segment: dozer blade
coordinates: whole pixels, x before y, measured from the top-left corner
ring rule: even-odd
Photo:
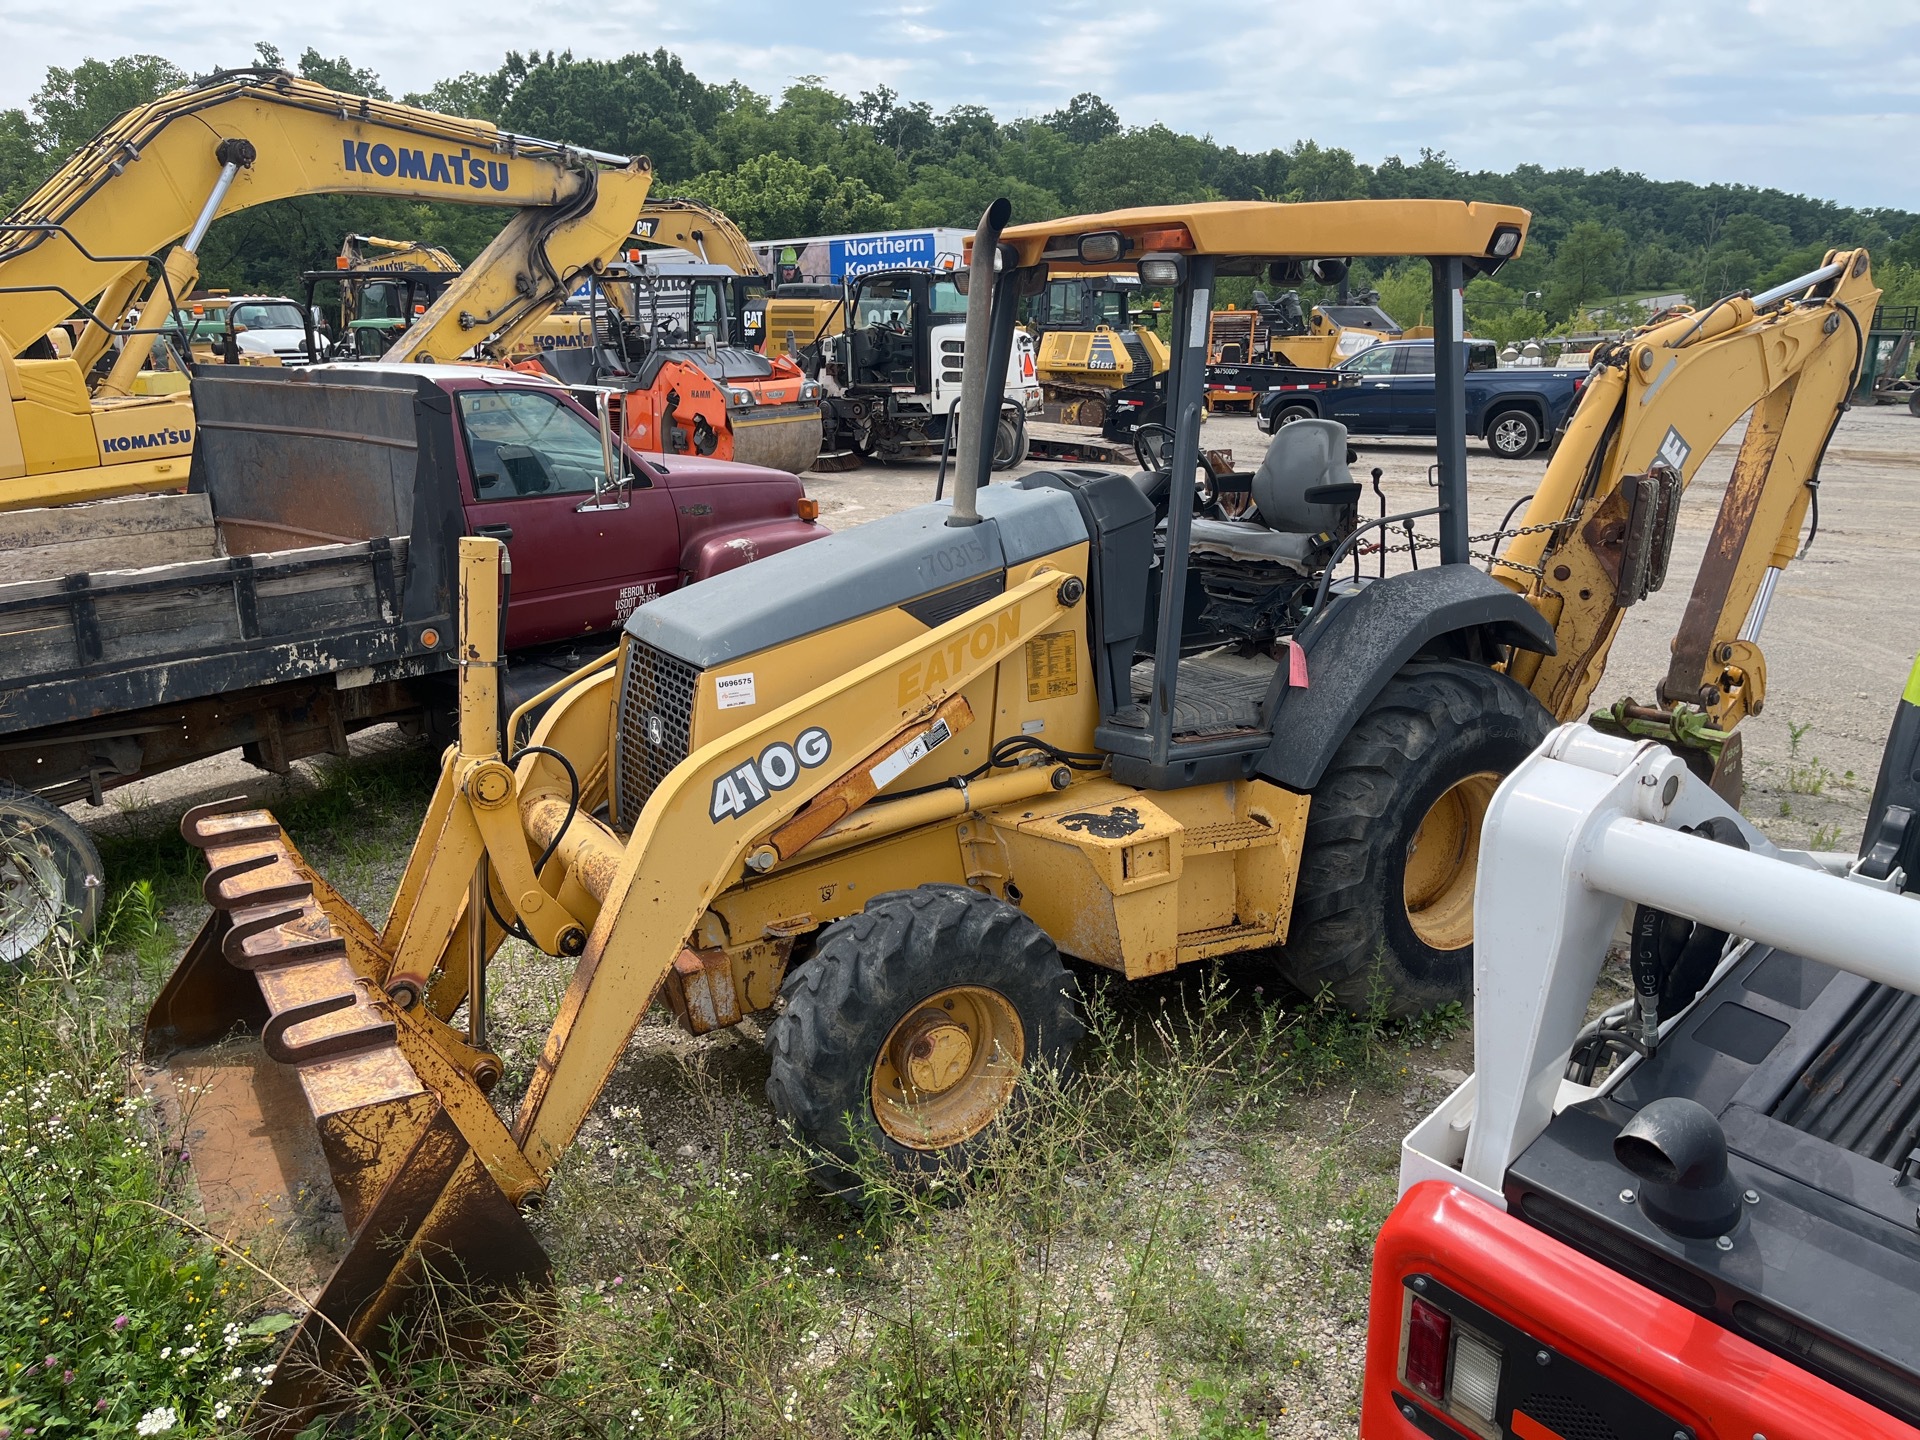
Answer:
[[[388,1322],[405,1320],[432,1275],[479,1292],[547,1283],[550,1264],[501,1182],[526,1195],[513,1164],[521,1158],[478,1086],[451,1060],[427,1023],[394,1009],[370,981],[381,953],[375,929],[311,871],[270,812],[225,804],[197,807],[182,818],[182,838],[206,852],[211,869],[203,889],[213,912],[149,1011],[146,1034],[151,1090],[190,1160],[209,1230],[253,1255],[308,1304],[255,1411],[254,1428],[269,1436],[291,1435],[319,1412],[345,1401]]]
[[[732,458],[735,462],[759,465],[798,474],[811,468],[821,451],[823,437],[819,411],[808,409],[768,418],[754,418],[751,410],[744,407],[729,414],[732,433]]]

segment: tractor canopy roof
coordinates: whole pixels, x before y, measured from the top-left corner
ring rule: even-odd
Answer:
[[[1489,270],[1521,252],[1531,213],[1517,206],[1435,199],[1398,199],[1291,203],[1229,202],[1143,207],[1009,226],[1001,241],[1017,248],[1021,267],[1045,263],[1053,273],[1111,271],[1116,263],[1151,253],[1220,256],[1222,273],[1258,269],[1263,262],[1331,257],[1457,257]],[[1108,237],[1118,235],[1119,253]]]

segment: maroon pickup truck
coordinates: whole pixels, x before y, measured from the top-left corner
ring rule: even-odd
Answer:
[[[189,492],[0,514],[0,832],[22,806],[58,827],[58,805],[238,747],[249,761],[276,772],[308,754],[343,753],[352,732],[384,721],[433,729],[452,710],[458,539],[468,533],[504,540],[512,560],[507,625],[509,695],[530,696],[605,648],[634,607],[680,586],[824,535],[800,481],[784,472],[689,457],[660,458],[623,451],[565,388],[541,377],[480,367],[363,365],[203,370],[194,383],[197,433]]]
[[[599,422],[556,382],[521,372],[451,366],[348,366],[354,381],[392,374],[431,384],[452,398],[459,494],[471,534],[496,536],[508,544],[513,566],[507,640],[509,650],[618,628],[637,605],[688,583],[814,539],[824,533],[798,479],[786,472],[693,457],[627,454],[628,483],[614,492],[605,482],[606,462]]]

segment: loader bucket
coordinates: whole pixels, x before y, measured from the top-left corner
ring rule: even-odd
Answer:
[[[794,407],[765,407],[785,412],[756,418],[752,406],[730,410],[729,416],[732,433],[732,458],[735,462],[765,466],[797,475],[811,468],[821,452],[823,436],[820,414],[817,410]]]
[[[205,851],[211,868],[203,889],[213,911],[151,1008],[145,1028],[150,1090],[191,1165],[207,1229],[234,1246],[245,1245],[307,1305],[253,1416],[258,1434],[286,1436],[348,1396],[389,1323],[404,1322],[434,1276],[480,1291],[545,1285],[550,1265],[515,1204],[531,1192],[503,1155],[518,1155],[481,1090],[428,1024],[391,1007],[370,978],[381,971],[378,933],[308,867],[270,812],[226,802],[190,810],[181,823],[183,839]]]

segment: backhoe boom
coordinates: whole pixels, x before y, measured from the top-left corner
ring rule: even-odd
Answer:
[[[1602,352],[1521,525],[1542,530],[1519,536],[1494,565],[1493,574],[1521,593],[1556,627],[1557,652],[1516,654],[1510,670],[1561,721],[1580,716],[1589,702],[1625,610],[1658,586],[1665,573],[1680,498],[1715,445],[1743,414],[1750,418],[1658,695],[1668,707],[1693,708],[1722,733],[1765,704],[1765,667],[1757,639],[1775,577],[1792,560],[1817,485],[1820,460],[1851,392],[1862,353],[1862,316],[1871,316],[1878,296],[1865,250],[1830,253],[1821,269],[1759,297],[1735,295],[1705,309],[1660,320]]]

